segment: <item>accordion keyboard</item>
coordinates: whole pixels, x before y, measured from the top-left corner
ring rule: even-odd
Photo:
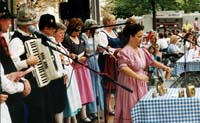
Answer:
[[[46,85],[50,82],[47,77],[47,75],[45,69],[49,68],[48,67],[48,65],[45,61],[45,57],[43,52],[40,53],[38,49],[38,44],[42,45],[41,44],[41,41],[37,40],[38,41],[32,40],[30,41],[28,42],[30,43],[25,43],[25,46],[27,50],[28,54],[29,55],[38,56],[39,58],[39,62],[33,67],[35,67],[35,71],[34,69],[33,74],[37,81],[39,87],[42,87]]]

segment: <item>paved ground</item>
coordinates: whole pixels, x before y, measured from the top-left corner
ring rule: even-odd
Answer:
[[[200,72],[189,72],[185,73],[182,73],[178,79],[176,79],[175,83],[174,81],[172,87],[180,87],[185,88],[188,84],[192,83],[191,84],[195,85],[195,87],[200,87]]]
[[[184,88],[190,83],[194,85],[196,86],[194,87],[200,87],[200,72],[186,72],[188,73],[183,73],[179,76],[176,76],[172,75],[170,79],[171,80],[166,80],[163,84],[165,87],[170,88],[168,87],[173,88]],[[154,76],[155,81],[154,84],[149,86],[149,89],[154,88],[156,84],[159,80],[158,81],[157,77]]]

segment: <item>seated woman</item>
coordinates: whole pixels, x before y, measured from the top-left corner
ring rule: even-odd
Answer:
[[[176,35],[172,35],[170,38],[170,43],[168,47],[167,52],[172,58],[173,56],[173,60],[177,61],[176,60],[178,59],[184,54],[181,50],[177,45],[178,39]]]

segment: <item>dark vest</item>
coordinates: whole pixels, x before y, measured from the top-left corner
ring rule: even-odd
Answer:
[[[17,71],[17,70],[10,56],[8,56],[5,52],[5,51],[1,45],[0,46],[0,60],[4,69],[5,74],[6,74]]]
[[[15,31],[11,39],[12,42],[12,39],[17,38],[18,38],[24,43],[29,40],[34,39],[36,39],[34,37],[26,36],[19,32],[20,31]],[[30,82],[32,90],[33,91],[35,91],[36,87],[38,89],[37,83],[35,78],[33,77],[32,73],[30,73],[26,75],[25,78],[27,78]],[[26,57],[27,52],[25,49],[24,55],[23,53],[20,57],[22,61],[23,60],[27,59],[27,55]],[[27,69],[26,67],[25,69]]]
[[[33,39],[36,39],[34,37],[26,36],[21,34],[20,32],[16,31],[15,31],[11,39],[11,40],[17,37],[18,38],[23,41],[24,44],[25,42],[25,41]],[[25,49],[25,53],[20,56],[21,60],[27,59],[26,55],[26,51]]]

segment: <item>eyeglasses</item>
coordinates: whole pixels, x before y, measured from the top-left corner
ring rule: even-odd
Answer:
[[[78,32],[82,31],[80,30],[82,29],[76,29],[73,31]]]

